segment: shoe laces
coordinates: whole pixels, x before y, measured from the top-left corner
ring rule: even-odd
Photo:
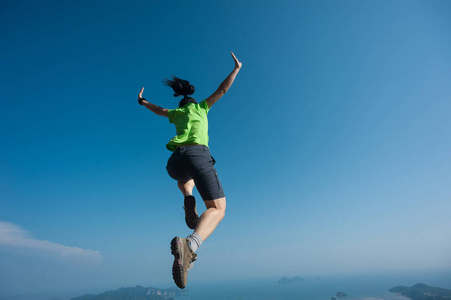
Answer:
[[[192,268],[195,260],[196,262],[197,258],[197,254],[195,253],[194,252],[192,256],[189,256],[189,257],[191,261],[190,263],[187,271],[190,271]]]

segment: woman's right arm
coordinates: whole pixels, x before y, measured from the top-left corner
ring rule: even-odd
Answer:
[[[242,64],[241,61],[240,63],[232,51],[231,54],[235,62],[235,67],[234,69],[228,76],[220,85],[216,91],[209,97],[206,100],[207,105],[210,107],[215,103],[226,93],[233,83],[237,75],[241,68]]]
[[[139,94],[138,98],[138,102],[142,105],[143,105],[156,114],[164,117],[168,117],[168,110],[149,102],[144,98],[142,96],[144,89],[144,87],[143,87]]]

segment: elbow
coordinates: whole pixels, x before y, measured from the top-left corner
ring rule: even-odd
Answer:
[[[228,89],[228,87],[223,86],[225,87],[221,87],[218,89],[218,93],[221,97],[227,93]]]
[[[160,109],[158,113],[158,115],[165,117],[169,116],[168,115],[168,109]]]

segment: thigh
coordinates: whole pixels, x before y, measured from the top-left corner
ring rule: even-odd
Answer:
[[[212,164],[211,166],[207,167],[201,172],[196,174],[193,178],[196,185],[197,189],[201,195],[204,201],[209,201],[225,197],[222,185],[220,181],[216,170]]]
[[[189,170],[189,174],[194,180],[196,186],[204,201],[218,199],[224,197],[224,192],[216,170],[214,166],[215,162],[210,153],[208,147],[204,146],[189,148],[189,150],[186,154],[187,158],[186,162]]]
[[[178,181],[188,181],[192,179],[188,173],[187,174],[186,166],[184,162],[183,158],[179,151],[176,149],[168,160],[166,168],[169,175],[174,179]]]

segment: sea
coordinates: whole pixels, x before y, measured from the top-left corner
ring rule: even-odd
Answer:
[[[451,289],[451,270],[442,272],[420,273],[411,272],[407,273],[375,274],[344,274],[305,276],[298,274],[293,276],[299,276],[304,280],[283,284],[279,284],[280,277],[253,279],[209,280],[190,280],[186,289],[186,295],[174,297],[178,300],[330,300],[334,297],[338,300],[409,300],[405,297],[387,291],[398,285],[411,286],[417,283],[423,283],[432,286]],[[78,291],[33,295],[20,295],[8,296],[0,294],[0,300],[68,300],[74,297],[81,296],[89,291]],[[176,286],[172,283],[168,286],[156,286],[149,283],[143,286],[163,289]],[[341,298],[337,297],[338,292],[344,293],[348,296]],[[127,287],[131,286],[119,286],[114,288]],[[290,280],[290,276],[284,276]]]
[[[279,278],[251,280],[207,281],[191,282],[187,288],[187,295],[176,297],[177,300],[331,300],[333,297],[340,300],[408,300],[409,298],[393,293],[388,292],[389,289],[399,285],[411,286],[417,283],[424,283],[432,286],[436,286],[451,289],[451,272],[444,272],[442,273],[436,273],[416,275],[413,273],[407,274],[373,275],[345,275],[313,276],[301,277],[305,280],[284,284],[278,284]],[[337,297],[338,292],[344,293],[348,296],[341,298]]]

